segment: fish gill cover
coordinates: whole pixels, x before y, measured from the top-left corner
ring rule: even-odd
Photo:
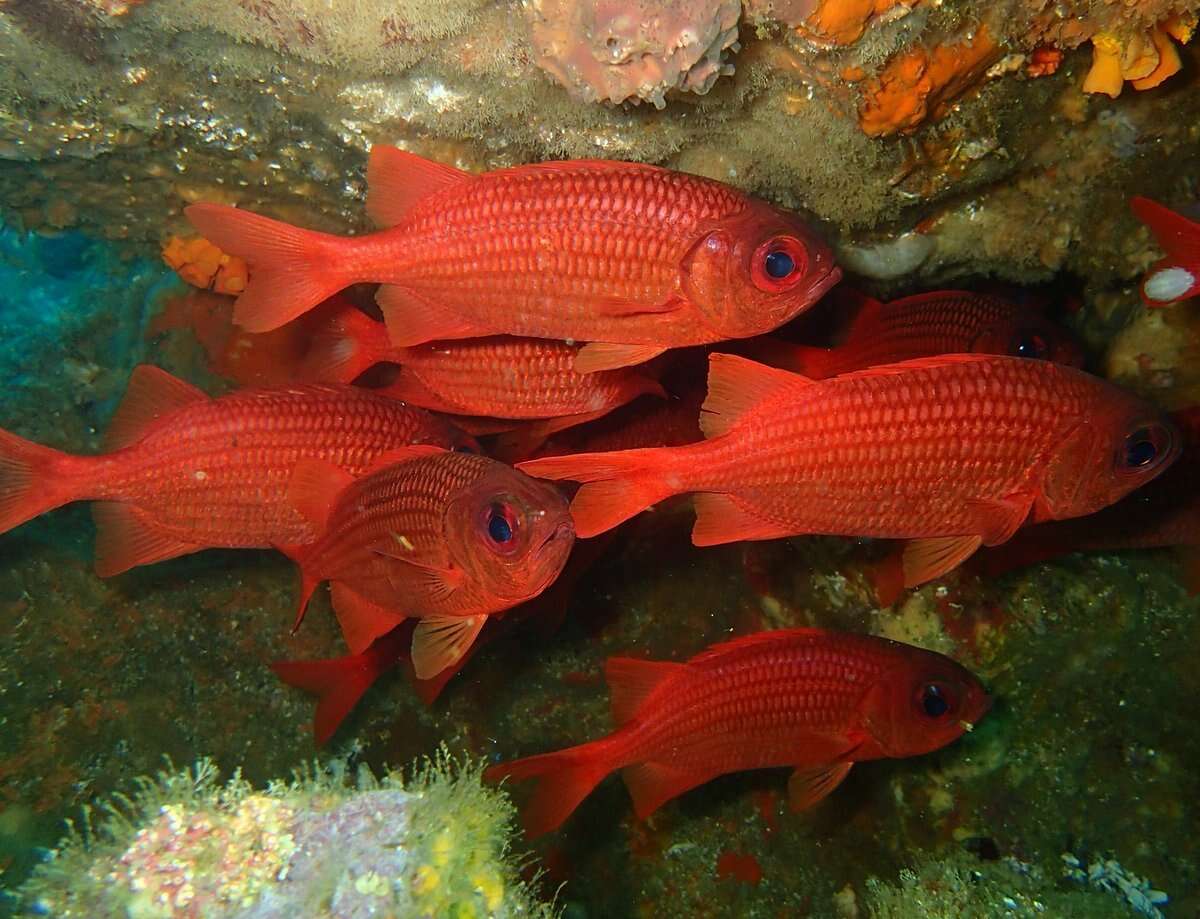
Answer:
[[[41,883],[118,896],[114,875],[210,858],[213,831],[269,832],[285,806],[338,830],[311,850],[346,867],[347,898],[444,896],[400,915],[494,915],[517,886],[498,857],[509,794],[535,829],[546,798],[576,811],[533,845],[541,895],[572,915],[1057,916],[1192,915],[1200,905],[1195,819],[1197,600],[1196,405],[1200,400],[1196,212],[1200,174],[1194,2],[750,2],[600,3],[14,0],[0,7],[0,362],[3,383],[0,583],[0,912],[70,913]],[[333,817],[372,795],[276,781],[312,758],[314,733],[336,762],[383,767],[430,755],[439,745],[512,776],[497,792],[479,788],[473,766],[440,793],[492,842],[480,861],[421,816],[417,856],[394,885]],[[506,473],[503,485],[370,474],[422,459],[392,437],[580,475],[573,528],[527,498],[556,486]],[[982,684],[992,708],[958,717],[963,684],[945,676],[876,680],[867,655],[782,656],[773,643],[810,629],[926,648]],[[697,700],[688,760],[649,745],[620,762],[629,791],[570,753],[635,720],[666,732],[681,699]],[[359,563],[338,562],[295,635],[296,573],[274,545],[296,558],[295,534],[359,519]],[[279,270],[263,250],[184,215],[191,214],[265,214],[268,255],[313,231],[348,238]],[[136,786],[145,791],[109,842],[52,856],[66,820]],[[141,886],[139,915],[230,915],[229,888],[150,894]],[[336,297],[277,329],[243,326],[249,305],[296,292]],[[178,763],[208,758],[243,777],[222,791],[208,772],[137,786],[167,756]],[[861,371],[951,351],[957,403],[921,390],[939,362]],[[326,383],[355,384],[355,412],[286,407]],[[352,472],[434,485],[372,490],[335,513]],[[249,839],[263,894],[295,854]],[[625,515],[654,506],[618,530],[566,544],[596,513]],[[734,653],[733,691],[688,674]],[[564,781],[516,782],[530,762],[569,764]],[[933,505],[971,517],[963,533],[927,527]],[[556,158],[651,164],[672,172],[606,165],[524,168]],[[1014,358],[1048,358],[1089,371],[1001,369]],[[811,720],[799,751],[769,748],[783,728]],[[442,518],[412,513],[418,491],[456,510]],[[288,526],[249,540],[237,514]],[[515,233],[504,215],[526,208],[545,219]],[[715,362],[678,345],[716,341]],[[800,691],[828,667],[832,691]],[[810,444],[799,435],[817,419],[832,426]],[[1107,395],[1083,413],[1079,386]],[[623,168],[645,184],[621,197]],[[80,915],[132,914],[124,902]]]

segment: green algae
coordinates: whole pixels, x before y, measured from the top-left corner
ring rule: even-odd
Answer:
[[[511,852],[513,809],[502,794],[481,785],[482,764],[454,762],[445,752],[417,767],[409,778],[389,769],[379,779],[365,766],[352,773],[340,762],[305,767],[289,781],[273,781],[260,791],[236,774],[223,784],[211,759],[182,772],[167,770],[138,782],[133,796],[116,795],[97,808],[85,808],[83,819],[16,893],[31,911],[63,918],[125,916],[135,919],[166,919],[177,914],[204,917],[267,916],[286,912],[311,918],[386,913],[395,917],[444,916],[460,919],[514,916],[553,919],[553,907],[537,902],[518,874],[523,862]]]

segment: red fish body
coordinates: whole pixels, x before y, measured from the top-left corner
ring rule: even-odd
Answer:
[[[319,532],[288,503],[288,490],[295,463],[305,458],[331,461],[352,474],[361,474],[386,453],[414,444],[473,448],[473,440],[448,423],[424,411],[360,389],[334,385],[242,390],[216,399],[156,368],[144,365],[134,370],[128,392],[108,431],[109,454],[74,457],[0,431],[0,533],[69,501],[93,500],[97,526],[96,571],[103,576],[207,548],[268,548],[277,543],[303,543],[315,539]]]
[[[333,602],[351,652],[357,654],[408,616],[421,618],[414,632],[412,661],[418,677],[430,678],[457,661],[472,643],[488,617],[538,595],[559,575],[573,544],[573,531],[565,500],[555,488],[482,456],[418,447],[397,462],[356,479],[329,463],[300,463],[292,483],[292,501],[322,533],[313,544],[285,549],[300,565],[303,582],[301,612],[316,584],[327,579],[334,583]]]
[[[1178,435],[1154,409],[1120,389],[1074,369],[1047,362],[995,356],[955,355],[874,368],[817,382],[729,355],[713,354],[702,425],[709,440],[691,446],[537,459],[520,465],[532,475],[585,482],[571,505],[578,535],[591,537],[671,495],[694,492],[697,516],[692,542],[699,545],[807,534],[913,539],[905,554],[905,584],[910,587],[952,569],[981,545],[1002,543],[1025,522],[1080,516],[1107,506],[1167,468],[1179,452]]]
[[[668,800],[726,773],[750,769],[789,766],[796,770],[789,785],[794,808],[802,809],[819,801],[843,780],[854,762],[925,754],[951,743],[985,714],[991,702],[976,678],[948,657],[885,639],[811,629],[795,629],[754,634],[712,647],[684,664],[611,658],[606,665],[616,732],[574,748],[492,767],[488,779],[541,780],[523,817],[531,836],[557,828],[604,776],[621,768],[639,818],[644,818]]]
[[[755,335],[776,328],[815,302],[840,276],[828,247],[796,217],[711,180],[642,164],[604,161],[582,161],[525,165],[474,176],[389,147],[375,146],[368,165],[368,211],[383,231],[353,239],[306,231],[226,206],[199,203],[186,209],[193,226],[223,250],[247,260],[251,280],[237,303],[236,320],[250,331],[266,331],[296,317],[352,282],[385,284],[378,297],[393,343],[407,347],[429,341],[505,334],[593,343],[582,351],[577,369],[591,371],[644,362],[664,349]]]
[[[383,326],[349,304],[316,335],[303,369],[305,378],[349,381],[377,362],[390,361],[401,365],[395,382],[383,390],[388,395],[428,409],[459,415],[501,419],[554,419],[553,431],[596,418],[642,394],[665,395],[660,385],[639,369],[627,368],[583,374],[573,368],[580,347],[557,341],[502,336],[428,343],[409,348],[392,347]]]
[[[1152,267],[1141,283],[1141,292],[1144,302],[1151,307],[1163,306],[1200,294],[1200,223],[1190,220],[1154,201],[1143,197],[1133,197],[1131,207],[1136,217],[1150,228],[1160,246],[1166,253],[1165,257]]]
[[[914,295],[885,303],[848,291],[835,297],[838,304],[857,311],[840,345],[832,348],[807,347],[769,339],[752,340],[738,351],[748,357],[819,380],[875,366],[950,353],[1006,354],[1010,356],[1049,360],[1077,367],[1084,363],[1080,345],[1064,330],[1031,309],[992,296],[965,291],[945,290]]]
[[[1044,523],[1022,529],[1005,545],[982,550],[971,562],[971,570],[988,577],[1074,552],[1173,547],[1189,549],[1189,584],[1200,587],[1200,561],[1195,550],[1200,549],[1200,408],[1170,414],[1182,435],[1183,447],[1180,458],[1159,478],[1113,505],[1087,517]]]

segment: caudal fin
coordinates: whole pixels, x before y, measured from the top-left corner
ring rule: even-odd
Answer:
[[[386,328],[382,323],[372,319],[352,304],[348,304],[314,330],[310,346],[299,371],[299,380],[316,382],[350,383],[375,364],[388,359],[391,349]]]
[[[597,748],[598,741],[556,752],[538,755],[491,767],[484,773],[487,781],[537,779],[538,783],[522,814],[522,822],[528,837],[532,838],[558,828],[573,812],[580,803],[611,770]]]
[[[65,486],[62,480],[61,461],[67,456],[59,451],[36,444],[0,429],[0,533],[5,532],[52,509],[77,499]]]
[[[1151,307],[1162,306],[1200,294],[1200,224],[1188,219],[1151,199],[1136,196],[1131,199],[1131,208],[1137,218],[1149,227],[1166,256],[1151,269],[1142,282],[1141,291],[1144,302]]]
[[[235,304],[234,321],[250,332],[266,332],[275,329],[307,311],[356,280],[338,269],[344,261],[340,254],[353,242],[336,236],[303,229],[230,206],[206,203],[187,206],[185,213],[192,225],[207,239],[226,253],[244,258],[249,268],[249,281]]]
[[[589,453],[541,458],[520,463],[517,468],[531,476],[556,480],[569,480],[584,483],[570,504],[577,537],[586,538],[603,533],[664,499],[688,490],[675,476],[669,476],[665,468],[673,448],[652,448],[602,453]]]
[[[272,664],[272,669],[285,682],[316,696],[318,700],[313,725],[315,742],[319,747],[328,742],[342,722],[377,678],[397,663],[404,655],[403,643],[389,635],[378,639],[372,647],[362,653],[339,658],[310,661],[280,661]]]

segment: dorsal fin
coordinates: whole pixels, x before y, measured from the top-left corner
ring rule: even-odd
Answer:
[[[354,481],[354,476],[340,467],[328,461],[314,458],[306,458],[298,461],[293,470],[288,489],[288,502],[320,532],[324,531],[331,512],[339,496],[346,487]]]
[[[371,461],[365,473],[373,473],[393,465],[448,452],[446,448],[431,444],[413,444],[393,449],[380,454]]]
[[[130,446],[142,438],[155,421],[167,414],[186,405],[209,400],[209,396],[196,387],[153,365],[143,364],[134,368],[125,395],[113,417],[105,436],[105,449],[115,450]]]
[[[631,720],[647,697],[665,680],[683,669],[685,665],[671,662],[651,661],[620,657],[610,657],[605,664],[605,676],[610,689],[612,714],[614,725],[619,726]]]
[[[454,168],[387,145],[375,145],[370,152],[367,169],[368,194],[366,207],[369,215],[378,227],[390,227],[402,221],[417,202],[457,184],[465,183],[473,178],[470,174]]]
[[[700,426],[706,437],[711,438],[727,433],[737,422],[741,415],[766,399],[789,388],[798,389],[811,385],[813,381],[800,375],[774,368],[731,354],[713,353],[709,359],[708,395],[702,407]]]
[[[802,627],[798,628],[762,631],[741,636],[711,646],[687,661],[689,665],[706,663],[733,652],[755,647],[759,645],[770,645],[806,637],[817,640],[829,635],[828,631],[818,628]]]
[[[904,361],[867,368],[842,375],[841,380],[852,377],[858,379],[887,376],[935,368],[964,364],[981,364],[1024,360],[1020,358],[988,354],[948,354],[929,357],[917,358]]]

